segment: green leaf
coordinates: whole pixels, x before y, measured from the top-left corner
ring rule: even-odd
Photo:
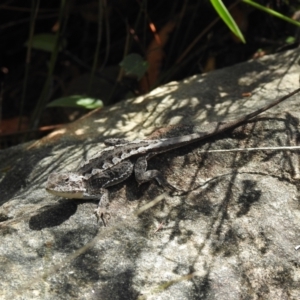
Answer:
[[[291,44],[295,43],[295,39],[296,41],[295,37],[291,36],[287,37],[285,41],[287,44]]]
[[[148,68],[148,62],[144,60],[143,59],[139,54],[133,53],[126,56],[119,65],[124,69],[125,73],[130,75],[134,75],[139,79],[141,79],[147,70]]]
[[[32,47],[36,49],[41,50],[52,53],[54,49],[56,41],[56,36],[52,34],[39,34],[34,36],[33,35],[32,46]],[[66,42],[67,41],[63,40],[59,48],[61,50],[66,46]],[[28,46],[28,40],[25,44],[25,46]]]
[[[245,43],[245,39],[244,39],[243,35],[238,26],[230,14],[225,6],[221,0],[210,0],[213,6],[222,20],[223,20],[230,30],[244,43]]]
[[[101,100],[93,98],[89,98],[81,95],[73,95],[71,96],[63,97],[55,100],[51,102],[46,106],[49,107],[78,107],[82,108],[91,109],[99,108],[103,107],[103,103]]]
[[[257,3],[250,0],[243,0],[243,2],[248,4],[256,8],[268,13],[269,14],[279,18],[283,20],[293,24],[297,26],[300,26],[300,22],[298,22],[288,17],[287,17],[276,11],[261,5]]]

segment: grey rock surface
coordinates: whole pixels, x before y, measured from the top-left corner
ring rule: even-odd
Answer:
[[[44,187],[49,173],[74,169],[85,159],[103,147],[102,140],[112,137],[137,138],[179,135],[202,129],[206,123],[235,119],[299,87],[298,50],[270,56],[163,86],[146,95],[94,112],[37,142],[21,145],[0,152],[0,230],[1,234],[0,253],[0,299],[227,299],[300,299],[300,252],[294,249],[300,242],[299,170],[298,151],[274,151],[276,150],[215,153],[204,153],[203,150],[298,145],[299,136],[300,96],[295,96],[250,122],[236,129],[209,140],[159,155],[149,161],[149,168],[159,168],[171,184],[188,192],[180,195],[170,195],[154,182],[138,187],[133,177],[110,189],[111,195],[110,210],[112,215],[108,228],[97,223],[93,213],[96,201],[65,200],[46,193]],[[137,216],[134,212],[155,199],[158,203]],[[241,97],[248,91],[252,97]]]

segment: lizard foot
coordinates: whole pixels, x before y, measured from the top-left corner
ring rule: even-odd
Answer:
[[[96,215],[97,221],[98,223],[100,219],[101,219],[105,227],[107,226],[107,223],[111,216],[109,212],[108,213],[106,209],[102,207],[98,207],[98,208],[94,210],[94,214]]]

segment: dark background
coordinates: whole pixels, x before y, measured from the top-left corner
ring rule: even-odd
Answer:
[[[0,6],[0,28],[1,44],[0,48],[1,82],[1,110],[0,145],[2,149],[24,141],[41,137],[61,124],[72,121],[86,113],[86,109],[72,108],[45,108],[46,104],[60,97],[77,94],[85,95],[101,99],[105,105],[110,105],[123,99],[145,93],[155,87],[174,80],[180,80],[189,76],[222,68],[253,58],[258,59],[267,54],[283,51],[298,46],[297,27],[247,5],[239,1],[223,1],[245,36],[246,44],[241,43],[218,17],[210,1],[189,0],[161,1],[141,1],[135,0],[101,1],[65,1],[65,7],[61,1],[37,1],[14,0],[2,2]],[[60,34],[61,49],[56,59],[54,71],[50,79],[48,72],[51,53],[33,48],[26,63],[27,48],[25,44],[29,39],[30,22],[34,22],[34,34]],[[142,79],[124,74],[120,69],[119,64],[127,54],[137,53],[152,66]],[[263,5],[295,19],[300,1],[258,1]],[[93,83],[89,86],[95,56],[98,58]],[[40,96],[48,77],[49,85],[45,96]],[[101,6],[102,14],[99,18],[99,6]],[[28,78],[24,76],[28,67]],[[100,46],[97,51],[97,38]],[[62,14],[61,23],[59,18]]]

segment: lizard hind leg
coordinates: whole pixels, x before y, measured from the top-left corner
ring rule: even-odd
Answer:
[[[177,190],[177,188],[176,188],[169,183],[168,182],[163,176],[161,172],[157,170],[147,170],[147,159],[150,159],[149,158],[148,154],[147,156],[143,156],[138,158],[135,164],[134,171],[136,180],[140,186],[143,182],[147,182],[153,179],[155,179],[158,183],[160,185],[173,191]],[[155,155],[156,154],[152,153],[151,157]]]

